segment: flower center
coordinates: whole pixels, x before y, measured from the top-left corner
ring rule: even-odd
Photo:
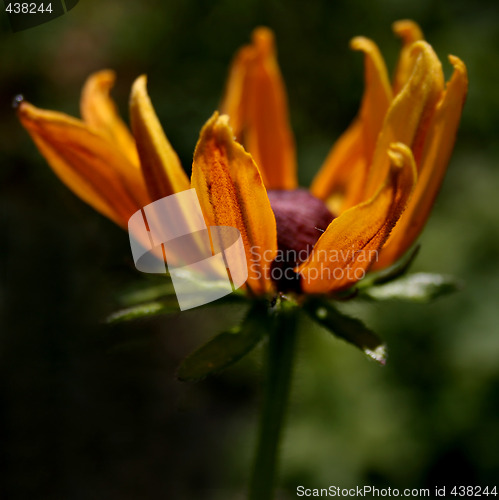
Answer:
[[[322,201],[316,198],[305,189],[300,188],[295,190],[272,190],[268,191],[269,200],[276,219],[277,231],[278,253],[271,266],[271,276],[279,291],[300,291],[299,276],[293,271],[294,267],[306,260],[316,242],[332,220],[334,216]]]

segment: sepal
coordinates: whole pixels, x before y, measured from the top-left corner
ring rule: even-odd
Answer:
[[[142,287],[132,288],[118,297],[120,304],[125,307],[116,311],[105,318],[105,322],[110,324],[164,315],[175,314],[181,312],[173,287],[168,281],[164,285],[157,284],[147,287]],[[236,304],[247,305],[247,297],[241,292],[237,290],[221,298],[197,307],[202,308],[214,307],[226,304]]]
[[[365,353],[369,357],[374,360],[383,365],[386,363],[386,346],[378,336],[368,328],[358,319],[347,316],[340,312],[329,302],[316,296],[305,301],[303,307],[309,316],[317,323],[334,335],[354,345]]]
[[[372,300],[379,301],[389,300],[422,303],[427,303],[432,301],[441,296],[458,291],[463,288],[463,283],[454,277],[445,275],[426,273],[415,273],[400,278],[384,284],[371,286],[360,290],[359,296]]]
[[[166,300],[156,301],[152,301],[136,305],[119,310],[109,315],[105,320],[106,323],[111,324],[140,319],[148,318],[163,315],[172,314],[180,312],[179,306],[175,298],[173,298]]]
[[[356,288],[360,289],[369,287],[375,285],[384,284],[399,278],[407,273],[418,255],[421,248],[421,244],[416,244],[403,256],[395,263],[389,267],[380,271],[370,273],[366,278],[359,282]]]
[[[183,360],[177,372],[177,378],[182,381],[195,382],[217,373],[232,365],[246,355],[260,342],[267,331],[271,323],[269,316],[267,304],[263,302],[255,302],[248,312],[240,325],[232,330],[220,333]]]

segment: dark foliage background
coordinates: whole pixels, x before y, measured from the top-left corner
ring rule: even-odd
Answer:
[[[178,383],[173,376],[180,360],[203,340],[237,321],[242,313],[232,305],[115,327],[103,326],[102,319],[117,306],[116,296],[123,289],[148,278],[134,271],[126,234],[82,203],[56,179],[16,120],[10,101],[19,92],[36,105],[77,115],[79,91],[88,73],[108,66],[119,74],[114,94],[125,116],[129,88],[136,75],[148,73],[150,93],[166,132],[188,170],[200,128],[218,104],[233,51],[247,41],[254,26],[265,24],[275,30],[282,70],[288,86],[292,123],[297,137],[301,183],[307,186],[334,140],[354,117],[362,91],[362,59],[348,49],[348,40],[359,33],[376,39],[392,68],[399,48],[389,26],[400,17],[418,20],[441,59],[452,52],[468,63],[470,90],[456,149],[443,189],[424,235],[415,270],[455,274],[466,282],[465,290],[428,306],[384,304],[349,308],[385,337],[391,350],[388,366],[381,368],[304,320],[283,453],[280,499],[296,498],[296,486],[315,487],[369,485],[397,488],[418,488],[460,484],[490,486],[499,484],[499,335],[497,304],[499,293],[498,171],[499,91],[499,8],[496,1],[341,1],[183,1],[82,0],[71,12],[49,23],[13,34],[1,13],[0,98],[1,192],[0,233],[0,497],[7,499],[243,499],[255,435],[261,376],[260,351],[213,379],[194,385]]]

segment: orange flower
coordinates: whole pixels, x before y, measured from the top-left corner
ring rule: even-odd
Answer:
[[[414,22],[403,21],[394,24],[395,32],[403,38],[403,45],[392,85],[382,58],[374,42],[360,37],[352,40],[352,47],[365,53],[365,90],[359,114],[332,149],[309,191],[297,188],[294,140],[289,124],[285,89],[277,62],[272,33],[263,27],[254,31],[252,43],[239,51],[232,65],[221,109],[223,115],[215,113],[203,127],[194,155],[192,177],[190,182],[164,133],[147,94],[145,75],[138,78],[131,89],[130,110],[132,134],[120,118],[109,93],[115,79],[112,71],[102,71],[91,76],[83,88],[81,103],[82,121],[57,112],[41,110],[24,101],[18,108],[19,118],[56,174],[72,191],[100,212],[124,228],[133,212],[158,199],[194,187],[208,225],[230,225],[240,230],[245,247],[249,274],[247,284],[254,294],[290,289],[306,293],[328,293],[350,287],[370,269],[380,269],[391,265],[412,245],[425,224],[449,160],[467,89],[466,67],[457,57],[449,56],[455,71],[445,88],[440,62]],[[274,277],[273,270],[278,270],[285,279]],[[288,257],[278,258],[286,250]]]

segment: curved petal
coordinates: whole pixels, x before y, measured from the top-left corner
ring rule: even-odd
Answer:
[[[114,71],[110,70],[102,70],[91,75],[86,81],[83,87],[80,102],[80,108],[83,121],[92,127],[98,130],[105,135],[119,147],[128,158],[131,164],[139,168],[139,161],[134,139],[126,125],[120,117],[116,106],[110,95],[110,91],[114,85],[116,76]]]
[[[452,152],[464,102],[467,94],[468,82],[466,67],[462,61],[454,56],[448,56],[454,67],[454,72],[448,84],[445,92],[437,107],[436,111],[429,126],[428,138],[423,151],[419,179],[414,192],[406,210],[394,229],[384,248],[381,250],[379,259],[372,268],[378,269],[385,268],[393,263],[406,252],[415,241],[425,224],[444,177],[447,165]]]
[[[178,157],[164,133],[148,95],[146,87],[147,81],[146,76],[142,75],[133,83],[130,101],[130,112],[132,128],[136,142],[142,171],[151,200],[155,201],[164,197],[190,188],[189,180],[182,167]]]
[[[366,170],[366,161],[363,153],[364,143],[364,128],[362,122],[356,119],[334,144],[329,153],[322,167],[313,180],[310,190],[315,197],[324,200],[333,214],[338,214],[354,204],[353,200],[358,198],[363,188],[363,180]]]
[[[236,227],[241,233],[245,248],[248,267],[248,285],[256,293],[263,293],[272,289],[270,278],[270,266],[277,252],[276,223],[264,185],[257,167],[251,156],[233,138],[233,133],[228,123],[228,116],[215,113],[203,127],[194,155],[192,175],[192,186],[196,189],[207,224],[212,226],[221,225]]]
[[[442,93],[444,84],[442,68],[440,62],[430,45],[423,41],[414,43],[412,50],[418,53],[414,70],[410,78],[402,90],[394,99],[389,109],[379,137],[371,166],[368,173],[364,199],[372,197],[384,180],[390,168],[390,164],[386,152],[392,142],[400,142],[410,147],[417,165],[419,165],[420,156],[431,118],[435,110],[436,105]]]
[[[371,163],[377,139],[392,98],[392,93],[385,64],[377,46],[371,40],[361,37],[356,37],[351,42],[351,47],[355,50],[363,51],[365,55],[365,89],[358,117],[333,146],[321,169],[312,183],[311,192],[317,197],[326,201],[334,213],[338,214],[358,203],[362,195],[367,168]]]
[[[107,139],[81,121],[60,113],[39,109],[24,101],[17,110],[20,121],[30,134],[38,148],[56,174],[74,193],[98,211],[123,227],[127,227],[128,218],[137,210],[149,202],[144,185],[135,178],[130,177],[129,173],[133,168],[124,154]]]
[[[273,34],[268,28],[258,28],[253,32],[251,45],[243,48],[236,57],[231,69],[224,99],[221,105],[221,111],[228,114],[238,137],[253,157],[259,168],[268,189],[292,189],[297,186],[296,173],[296,155],[293,135],[290,128],[285,87],[277,61]]]
[[[399,143],[391,145],[388,154],[390,165],[388,176],[384,184],[371,199],[348,210],[332,221],[324,233],[319,239],[307,260],[296,270],[302,276],[302,288],[305,293],[325,293],[346,288],[364,277],[365,273],[377,258],[377,253],[386,240],[391,230],[405,208],[415,183],[417,174],[411,151],[407,146]]]
[[[402,39],[402,46],[393,79],[393,91],[394,95],[398,94],[410,77],[414,68],[415,58],[410,47],[416,42],[425,39],[421,29],[418,24],[411,20],[401,20],[393,23],[392,28],[395,34]]]
[[[364,153],[367,163],[370,165],[376,142],[390,104],[392,100],[392,92],[385,63],[375,43],[368,39],[363,37],[356,37],[351,42],[351,48],[365,53],[365,89],[360,111],[360,118],[363,124],[364,132]]]
[[[221,112],[228,115],[230,120],[230,124],[238,141],[241,143],[243,139],[242,135],[247,115],[246,111],[248,86],[249,70],[256,56],[256,52],[253,46],[245,46],[238,51],[231,65],[222,102],[220,106]]]

